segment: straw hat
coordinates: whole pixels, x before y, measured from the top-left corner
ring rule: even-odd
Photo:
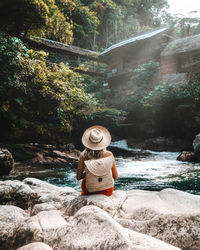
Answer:
[[[102,126],[97,125],[89,128],[85,131],[82,137],[82,142],[84,146],[90,149],[95,150],[100,150],[104,149],[110,144],[111,140],[111,136],[109,132],[106,128]]]

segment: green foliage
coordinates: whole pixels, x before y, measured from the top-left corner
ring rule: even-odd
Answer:
[[[173,102],[177,102],[178,99],[182,103],[186,102],[187,103],[189,101],[193,103],[198,103],[200,99],[200,88],[199,75],[194,75],[196,76],[189,77],[187,81],[181,85],[169,84],[162,84],[155,86],[155,87],[148,95],[143,98],[142,103],[147,104],[151,106],[158,106],[162,104]]]
[[[14,4],[12,0],[2,0],[0,3],[0,16],[1,30],[9,34],[18,36],[18,37],[34,35],[42,36],[51,39],[66,43],[72,43],[73,39],[72,24],[68,18],[69,17],[65,17],[61,10],[55,4],[55,0],[16,0]]]
[[[140,104],[134,103],[132,107],[131,116],[139,123],[143,121],[148,122],[148,126],[151,127],[155,131],[153,136],[157,135],[162,136],[174,136],[181,137],[184,133],[184,136],[190,138],[194,136],[198,131],[199,124],[195,117],[199,116],[198,110],[199,110],[200,93],[200,89],[199,76],[194,77],[190,78],[184,83],[180,85],[170,84],[162,84],[155,86],[153,90],[146,94],[138,103]]]
[[[72,32],[73,27],[72,23],[68,16],[65,16],[61,9],[55,4],[55,0],[43,0],[47,5],[49,9],[49,14],[47,19],[46,24],[42,29],[38,30],[36,30],[30,34],[37,35],[50,39],[58,41],[65,43],[70,44],[73,42],[73,30]]]
[[[11,34],[18,35],[20,35],[20,33],[25,32],[43,27],[46,24],[47,18],[49,14],[49,9],[47,5],[44,1],[40,0],[15,0],[14,2],[11,0],[2,0],[0,3],[0,16],[1,30],[2,30]]]
[[[83,0],[55,0],[56,4],[61,12],[64,13],[65,18],[69,18],[72,22],[73,26],[74,40],[74,44],[78,46],[95,50],[100,50],[122,40],[153,27],[160,26],[159,19],[159,12],[168,4],[163,0],[141,0],[137,1],[127,0],[122,1],[104,0],[97,0],[93,1]]]
[[[141,84],[145,84],[148,85],[150,81],[155,74],[158,70],[160,65],[159,62],[149,61],[143,64],[138,65],[134,70],[134,74],[130,81],[137,85]]]
[[[120,127],[120,123],[124,120],[125,120],[127,114],[125,111],[114,108],[109,108],[105,106],[104,107],[101,105],[96,105],[94,109],[92,110],[93,109],[87,110],[90,112],[86,112],[84,111],[85,116],[81,116],[80,123],[83,127],[88,127],[96,124],[100,124],[108,128],[109,129],[115,129],[118,127]]]
[[[190,99],[194,101],[192,102],[199,103],[200,99],[200,76],[199,74],[195,74],[197,75],[194,75],[190,77],[189,78],[187,82],[185,83],[181,89],[181,93],[185,98],[189,98]]]
[[[193,35],[198,34],[200,33],[200,18],[198,17],[192,17],[194,18],[181,16],[174,15],[164,12],[163,13],[162,18],[163,23],[168,23],[170,27],[171,31],[172,32],[170,32],[173,37],[184,37]]]
[[[133,70],[134,74],[133,75],[127,84],[127,86],[123,86],[122,92],[126,93],[125,94],[121,96],[115,95],[110,101],[110,105],[111,103],[113,104],[117,107],[125,110],[132,113],[136,108],[137,110],[138,106],[143,98],[144,97],[148,95],[148,94],[153,88],[154,83],[153,78],[158,71],[159,69],[159,63],[157,62],[149,61],[145,63],[139,65]],[[119,101],[120,98],[120,103]]]
[[[148,95],[143,98],[142,102],[144,103],[148,103],[151,105],[155,105],[172,101],[173,100],[176,98],[180,98],[181,96],[181,94],[180,87],[177,86],[173,84],[160,84],[162,85],[157,85]]]
[[[68,136],[72,130],[73,124],[76,117],[82,115],[79,110],[87,106],[86,99],[89,98],[82,88],[81,84],[82,78],[78,73],[75,73],[63,64],[58,65],[54,64],[48,65],[45,60],[46,54],[43,52],[37,52],[26,48],[19,39],[6,36],[1,34],[0,39],[1,46],[0,51],[0,67],[4,70],[1,71],[0,102],[1,138],[6,137],[8,139],[12,139],[29,137],[29,140],[46,138],[50,138],[56,140],[57,136]],[[6,135],[5,130],[8,132]]]
[[[96,111],[93,115],[93,119],[99,120],[103,120],[101,119],[104,118],[104,123],[106,119],[110,124],[110,121],[112,121],[115,125],[118,124],[119,121],[123,121],[125,118],[126,112],[124,111],[113,108],[103,108],[105,109],[100,108],[100,109]],[[108,127],[109,125],[108,123]]]
[[[91,10],[88,6],[82,4],[80,0],[73,1],[63,0],[56,0],[57,5],[62,11],[63,12],[66,19],[71,21],[73,30],[74,38],[74,42],[77,46],[84,47],[91,47],[90,40],[90,36],[92,36],[97,33],[97,27],[99,24],[99,20],[95,12]]]
[[[98,30],[100,40],[102,43],[102,47],[107,47],[113,44],[129,37],[137,34],[150,28],[155,27],[154,20],[154,15],[159,13],[160,10],[165,6],[166,2],[162,0],[154,0],[150,1],[145,0],[133,1],[132,0],[116,1],[107,0],[105,1],[96,1],[96,6],[97,16],[99,12],[100,13],[99,17],[100,23]]]
[[[101,49],[109,46],[121,40],[145,30],[160,25],[155,19],[154,16],[159,20],[159,13],[162,8],[166,6],[166,2],[163,0],[141,0],[137,1],[127,0],[122,1],[104,0],[97,0],[93,1],[81,0],[16,0],[14,5],[12,0],[2,0],[0,4],[0,16],[1,30],[7,33],[18,36],[26,36],[35,35],[44,37],[66,43],[71,44],[74,36],[74,44],[78,46],[95,50]]]
[[[110,90],[109,86],[104,86],[105,82],[104,80],[100,79],[95,79],[94,77],[86,76],[85,76],[84,80],[85,84],[85,88],[87,92],[92,94],[94,96],[99,100],[102,102],[106,101],[106,100],[112,93],[111,88]]]

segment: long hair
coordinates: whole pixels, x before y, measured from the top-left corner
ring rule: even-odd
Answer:
[[[86,149],[83,151],[83,156],[84,160],[96,159],[101,158],[102,158],[103,155],[105,151],[105,149],[101,150],[93,150],[88,148],[84,148]]]

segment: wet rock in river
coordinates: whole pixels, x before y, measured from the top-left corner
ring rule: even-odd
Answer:
[[[196,158],[197,161],[200,162],[200,134],[197,134],[194,140],[192,146],[193,144],[193,147]]]
[[[195,152],[196,152],[200,151],[200,134],[197,134],[194,140],[192,146],[193,144],[193,148]]]
[[[196,162],[197,160],[195,153],[192,151],[183,151],[177,158],[177,160],[181,161]]]
[[[70,144],[58,146],[48,144],[28,143],[26,144],[21,144],[7,145],[7,146],[14,157],[16,162],[32,164],[48,164],[46,165],[52,164],[54,165],[67,163],[68,165],[75,166],[78,162],[80,151],[76,150],[73,145],[74,144]]]
[[[14,160],[12,154],[6,149],[4,149],[0,148],[0,175],[6,175],[10,173],[13,168],[14,164]]]
[[[112,151],[112,153],[116,156],[132,157],[139,156],[148,156],[150,153],[148,151],[144,150],[136,150],[128,148],[123,148],[116,146],[110,146],[109,145],[108,150]]]
[[[184,151],[178,156],[177,160],[183,161],[194,162],[200,162],[200,134],[197,134],[192,144],[194,151]]]

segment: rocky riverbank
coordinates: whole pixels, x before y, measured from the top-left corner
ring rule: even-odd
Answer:
[[[0,181],[0,194],[1,198],[0,215],[1,224],[0,231],[0,249],[14,250],[20,247],[25,246],[20,250],[33,249],[57,249],[61,250],[70,249],[144,249],[148,250],[163,249],[181,249],[198,250],[200,246],[200,213],[199,209],[200,205],[200,196],[193,195],[180,191],[172,189],[165,189],[159,192],[134,190],[128,191],[116,191],[109,197],[102,195],[81,196],[80,193],[69,187],[58,187],[33,178],[27,178],[22,181]]]
[[[32,165],[43,166],[52,167],[50,166],[57,167],[63,166],[68,167],[77,167],[78,162],[80,154],[80,151],[76,149],[73,144],[59,145],[54,145],[34,143],[28,143],[26,144],[0,145],[0,176],[2,175],[7,176],[5,175],[11,174],[12,176],[16,176],[21,175],[20,171],[23,171],[23,166]]]
[[[24,177],[29,175],[29,171],[26,166],[38,166],[51,168],[52,167],[77,167],[78,162],[80,154],[80,151],[76,149],[72,143],[64,145],[56,145],[33,143],[28,143],[26,144],[0,145],[0,175],[8,175],[9,173],[13,176],[24,176]],[[109,146],[108,150],[111,150],[115,156],[132,157],[148,156],[150,153],[144,150],[138,150],[136,151],[132,149],[116,147],[117,146]]]
[[[80,156],[80,151],[74,148],[76,147],[72,144],[72,143],[64,145],[38,144],[40,143],[27,143],[25,144],[17,144],[7,145],[3,145],[1,146],[7,149],[8,149],[13,156],[14,160],[18,163],[39,164],[56,164],[69,163],[73,164],[78,162],[79,154]]]

